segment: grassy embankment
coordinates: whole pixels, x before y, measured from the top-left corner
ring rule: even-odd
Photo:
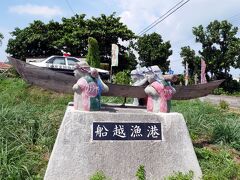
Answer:
[[[55,93],[47,91],[34,87],[28,86],[25,82],[20,79],[14,78],[2,78],[0,81],[0,169],[0,179],[42,179],[44,174],[51,151],[56,137],[57,131],[60,125],[67,103],[72,100],[72,96]],[[172,106],[173,110],[183,114],[187,123],[204,176],[204,179],[240,179],[240,119],[239,114],[236,114],[216,108],[210,105],[196,101],[175,101]],[[108,98],[103,100],[108,101],[113,100]],[[118,99],[112,99],[115,101]]]

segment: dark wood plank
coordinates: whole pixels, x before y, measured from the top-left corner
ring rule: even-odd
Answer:
[[[74,76],[72,76],[54,71],[46,68],[43,68],[31,65],[19,60],[15,59],[11,57],[7,57],[16,69],[23,79],[29,83],[43,88],[52,90],[58,92],[64,93],[68,93],[73,94],[72,87],[77,81]],[[218,80],[203,84],[184,86],[175,86],[176,92],[173,97],[174,100],[182,100],[196,98],[208,95],[210,93],[221,84],[225,80]],[[146,96],[144,89],[146,87],[140,86],[119,85],[115,84],[107,84],[109,88],[109,92],[103,94],[103,96],[129,97],[136,98],[145,98]]]
[[[145,86],[134,86],[120,85],[107,83],[107,84],[109,88],[109,92],[103,94],[103,96],[109,96],[126,97],[131,97],[142,98],[146,97],[146,95],[144,91]]]

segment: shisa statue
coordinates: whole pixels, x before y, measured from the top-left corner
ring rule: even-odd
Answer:
[[[161,71],[158,66],[151,66],[149,71],[145,73],[148,79],[149,85],[145,88],[145,92],[148,96],[147,105],[147,111],[152,112],[157,112],[155,113],[164,112],[170,112],[171,101],[170,101],[173,95],[176,91],[171,85],[170,82],[167,81],[168,77],[166,75],[166,80],[165,78],[162,74]],[[175,80],[174,78],[173,81]]]
[[[153,112],[169,112],[170,110],[170,100],[172,96],[176,91],[175,90],[171,85],[170,82],[174,82],[178,79],[176,75],[162,75],[161,72],[160,68],[158,66],[142,67],[138,65],[135,70],[131,70],[131,78],[133,82],[132,86],[144,86],[150,84],[145,90],[146,94],[148,95],[147,106],[147,110]],[[168,96],[166,101],[168,106],[164,106],[164,99],[166,99],[166,95],[160,101],[160,92],[156,90],[160,84],[163,84],[164,91],[168,92],[170,92],[166,94],[173,94],[170,96]],[[133,105],[137,106],[140,105],[139,101],[141,100],[137,98],[134,98],[133,103]],[[150,103],[154,101],[154,104]],[[154,107],[155,104],[160,104],[155,106]],[[161,104],[161,110],[159,109]],[[162,93],[161,93],[162,96],[164,94]]]
[[[109,89],[107,85],[102,81],[96,69],[91,69],[89,65],[84,61],[80,61],[82,62],[77,63],[74,71],[74,75],[78,80],[76,84],[75,83],[73,87],[74,95],[74,109],[76,110],[89,111],[95,111],[100,110],[101,105],[100,101],[101,93],[103,92],[107,92]]]
[[[136,69],[131,71],[130,76],[131,74],[132,83],[133,81],[132,86],[143,86],[148,84],[148,80],[146,76],[144,74],[143,67],[142,69],[138,63],[138,65]],[[136,98],[134,98],[133,101],[133,105],[137,106],[142,105],[144,105],[140,102],[138,101],[143,101],[143,100]]]

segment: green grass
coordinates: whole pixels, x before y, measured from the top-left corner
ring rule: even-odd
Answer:
[[[240,165],[236,163],[233,159],[233,157],[227,149],[216,147],[206,147],[202,148],[195,148],[196,153],[202,170],[203,172],[203,179],[225,180],[234,179],[239,179],[240,177]]]
[[[188,128],[193,141],[199,141],[203,140],[207,141],[211,143],[219,141],[220,136],[230,136],[225,143],[236,142],[240,144],[240,139],[238,142],[236,138],[240,137],[239,124],[240,119],[239,114],[231,113],[225,110],[217,108],[209,104],[200,102],[199,100],[190,100],[188,101],[173,101],[172,106],[172,111],[182,113],[187,123]],[[217,132],[222,129],[224,131],[224,126],[228,126],[222,134]],[[226,131],[230,128],[233,131]],[[233,134],[231,135],[227,133]]]
[[[172,110],[177,112],[182,113],[186,121],[195,149],[201,168],[203,172],[203,179],[212,179],[216,180],[229,179],[240,179],[240,163],[239,159],[240,155],[240,118],[239,114],[232,113],[226,110],[218,108],[206,103],[203,103],[197,100],[192,100],[188,101],[173,101],[172,106]],[[234,149],[237,153],[231,153]]]
[[[0,170],[0,179],[42,179],[44,175],[50,154],[61,122],[68,102],[72,100],[72,96],[55,93],[27,85],[23,80],[16,78],[1,78],[0,81]],[[240,178],[239,172],[240,172],[239,162],[240,126],[239,114],[231,113],[226,110],[217,108],[205,103],[194,100],[189,101],[173,101],[172,106],[172,110],[183,114],[188,126],[202,170],[204,175],[204,179],[235,179]],[[122,103],[123,99],[117,98],[103,97],[103,102]],[[128,102],[132,101],[129,98]]]
[[[38,88],[28,86],[25,82],[20,79],[5,79],[0,82],[0,89],[1,93],[0,98],[0,179],[34,179],[43,177],[51,150],[53,146],[59,126],[63,116],[67,104],[71,99],[71,97],[42,90]]]

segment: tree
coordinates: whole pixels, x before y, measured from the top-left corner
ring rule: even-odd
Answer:
[[[123,63],[121,63],[120,66],[121,69],[125,69],[131,70],[135,69],[137,64],[136,57],[133,51],[132,49],[131,51],[130,47],[127,52],[123,54],[123,60],[121,60],[125,62]],[[122,65],[122,68],[121,67]]]
[[[35,21],[25,28],[23,29],[17,28],[10,34],[14,37],[9,40],[6,52],[12,55],[13,57],[23,59],[23,60],[27,57],[49,56],[54,54],[57,55],[61,54],[60,48],[61,49],[66,46],[65,50],[71,53],[72,56],[83,57],[87,55],[88,47],[88,37],[94,37],[98,42],[99,46],[100,56],[101,62],[111,64],[111,46],[113,43],[119,45],[119,67],[116,68],[119,70],[123,70],[120,68],[125,68],[124,62],[127,61],[124,59],[128,48],[124,47],[119,44],[119,40],[125,41],[135,38],[135,36],[133,32],[127,28],[127,26],[120,22],[120,17],[115,17],[115,12],[109,16],[103,14],[99,17],[93,17],[89,19],[85,19],[86,15],[84,14],[80,15],[76,15],[70,18],[62,18],[62,22],[58,22],[50,21],[49,23],[45,24],[40,21]]]
[[[163,72],[163,73],[169,70],[169,66],[170,62],[168,59],[168,57],[172,54],[172,50],[170,50],[171,46],[170,42],[169,41],[165,42],[163,42],[162,36],[156,33],[152,33],[152,34],[142,36],[144,37],[139,37],[139,38],[136,44],[138,53],[139,53],[139,60],[143,62],[143,65],[148,66],[154,65],[158,65],[161,69]]]
[[[70,18],[62,18],[61,28],[62,30],[58,33],[62,35],[55,42],[57,47],[60,49],[64,46],[66,51],[71,52],[72,56],[78,56],[83,57],[87,55],[88,49],[88,37],[94,37],[89,35],[87,20],[85,20],[86,15],[85,14],[77,15],[76,13],[76,15]]]
[[[200,74],[200,70],[201,66],[200,57],[195,55],[195,51],[190,48],[189,46],[184,46],[186,47],[182,47],[181,50],[180,55],[183,59],[182,63],[185,68],[186,62],[188,63],[189,73],[190,77],[192,77],[196,74]]]
[[[88,40],[88,48],[87,61],[89,65],[93,67],[98,68],[100,67],[100,61],[99,48],[97,40],[95,38],[89,37]]]
[[[2,39],[4,38],[2,34],[0,32],[0,47],[2,44]]]
[[[127,26],[120,22],[120,17],[115,17],[116,13],[114,13],[109,16],[102,14],[98,17],[92,17],[91,19],[87,20],[88,30],[88,35],[95,38],[99,43],[101,62],[106,63],[108,63],[110,68],[111,62],[111,50],[112,44],[117,44],[119,48],[119,55],[118,57],[119,61],[119,65],[118,67],[114,67],[114,70],[118,71],[122,71],[122,70],[127,68],[126,60],[126,53],[127,53],[129,49],[119,44],[119,40],[126,41],[136,38],[133,32],[127,28]],[[132,62],[132,59],[127,59]]]
[[[15,31],[11,32],[11,34],[14,38],[9,39],[7,47],[6,52],[12,55],[13,57],[18,58],[23,60],[27,57],[45,57],[47,56],[60,54],[60,51],[55,48],[54,47],[55,43],[53,42],[58,38],[59,38],[60,25],[57,23],[52,21],[47,24],[47,25],[42,22],[43,21],[35,21],[28,26],[30,27],[23,28],[25,29],[15,28]]]
[[[233,27],[229,22],[225,21],[218,22],[220,21],[215,20],[208,25],[205,31],[202,25],[197,27],[193,27],[193,33],[196,37],[196,42],[202,43],[202,51],[198,51],[204,58],[206,62],[207,66],[206,71],[211,73],[211,75],[215,75],[217,79],[221,79],[224,72],[224,76],[227,77],[231,66],[236,68],[240,67],[240,39],[236,37],[238,31],[238,27]]]

